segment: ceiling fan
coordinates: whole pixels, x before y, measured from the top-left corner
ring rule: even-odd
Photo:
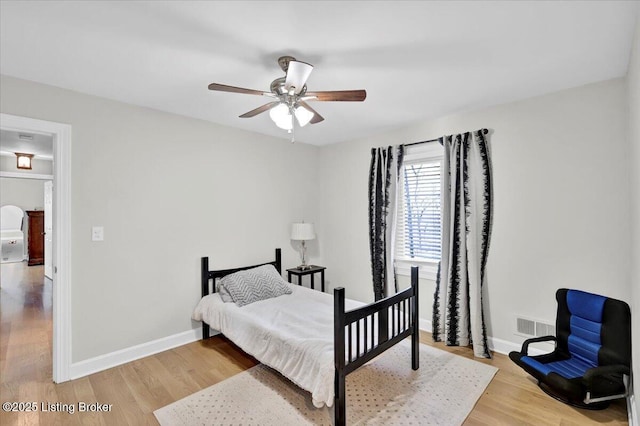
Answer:
[[[278,59],[279,66],[287,75],[275,79],[270,86],[270,92],[243,88],[220,84],[212,83],[208,86],[209,90],[237,93],[266,96],[272,98],[272,101],[239,116],[241,118],[250,118],[269,110],[271,118],[277,126],[291,132],[294,126],[294,116],[298,123],[302,127],[309,123],[313,124],[321,122],[325,119],[306,102],[309,101],[364,101],[366,97],[366,90],[325,91],[307,91],[306,82],[314,67],[308,63],[297,61],[293,56],[283,56]]]

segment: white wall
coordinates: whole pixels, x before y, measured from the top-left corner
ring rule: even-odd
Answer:
[[[631,223],[632,247],[632,263],[631,278],[632,300],[632,315],[633,323],[632,327],[633,339],[632,343],[636,408],[636,415],[640,414],[640,399],[638,395],[640,387],[640,16],[636,22],[635,35],[627,78],[628,91],[629,137],[631,152],[631,181],[630,196],[632,212]]]
[[[24,210],[44,210],[44,181],[42,180],[0,177],[0,206],[9,205],[15,205]]]
[[[319,234],[323,235],[323,255],[331,287],[344,286],[348,297],[369,301],[373,299],[368,245],[367,180],[371,147],[431,139],[446,134],[489,128],[494,180],[494,223],[488,265],[488,334],[495,339],[518,343],[523,340],[513,333],[516,314],[554,322],[556,305],[554,296],[557,288],[566,287],[582,289],[630,301],[630,256],[629,149],[627,141],[625,83],[622,78],[503,105],[424,122],[375,137],[327,146],[320,150],[319,178],[321,195]],[[426,280],[421,288],[423,294],[420,317],[431,320],[434,283]]]
[[[53,164],[52,160],[41,159],[37,158],[32,159],[32,170],[18,169],[17,166],[17,157],[14,156],[0,155],[0,171],[5,172],[32,174],[38,174],[49,175],[53,174]],[[2,144],[0,142],[0,149],[2,148]]]
[[[72,128],[72,359],[73,363],[199,327],[189,317],[200,296],[199,278],[200,256],[210,256],[211,267],[230,267],[272,259],[274,247],[283,247],[283,267],[298,265],[298,257],[289,240],[290,223],[302,217],[309,221],[315,221],[316,155],[316,147],[263,136],[214,124],[3,76],[0,110],[4,113],[70,124]],[[93,225],[105,226],[105,242],[91,242],[90,232]]]

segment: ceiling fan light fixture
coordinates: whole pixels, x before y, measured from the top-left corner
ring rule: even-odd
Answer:
[[[278,127],[294,134],[294,126],[296,120],[301,127],[322,122],[324,118],[305,101],[318,101],[322,102],[331,101],[362,102],[366,97],[366,90],[317,91],[307,92],[307,81],[313,69],[312,65],[304,62],[298,61],[292,56],[283,56],[278,59],[279,67],[285,72],[285,76],[274,79],[271,83],[269,92],[256,90],[216,83],[209,84],[208,90],[264,96],[269,97],[271,101],[239,116],[241,118],[251,118],[268,111],[271,119]]]
[[[270,109],[269,113],[270,117],[275,124],[280,128],[286,130],[291,130],[293,127],[293,118],[289,110],[288,105],[281,103]]]
[[[294,112],[297,120],[300,126],[303,127],[307,125],[313,117],[314,113],[310,111],[306,108],[301,105],[300,105],[295,108],[295,112]]]
[[[289,110],[287,105],[283,103],[278,103],[278,104],[269,110],[269,115],[271,119],[275,122],[276,122],[282,119],[287,115],[289,114]]]
[[[290,131],[293,127],[293,123],[292,116],[290,115],[286,118],[280,121],[276,122],[275,121],[276,126],[282,129]]]

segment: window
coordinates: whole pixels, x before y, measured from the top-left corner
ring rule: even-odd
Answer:
[[[440,161],[434,160],[410,164],[403,166],[402,187],[402,219],[401,252],[403,256],[413,259],[427,259],[436,261],[440,260],[441,242],[440,181]]]
[[[421,265],[421,276],[434,280],[441,254],[441,180],[440,176],[442,161],[442,147],[436,142],[416,146],[408,147],[403,164],[399,180],[396,231],[396,241],[395,260],[397,272],[401,274],[409,274],[409,265],[416,264]]]

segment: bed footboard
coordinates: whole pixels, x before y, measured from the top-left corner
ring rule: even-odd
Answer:
[[[411,267],[411,287],[394,295],[357,309],[345,312],[345,292],[343,287],[334,289],[334,336],[335,374],[335,425],[346,425],[346,395],[345,376],[409,336],[412,336],[412,369],[417,370],[419,366],[418,272],[418,267]]]

